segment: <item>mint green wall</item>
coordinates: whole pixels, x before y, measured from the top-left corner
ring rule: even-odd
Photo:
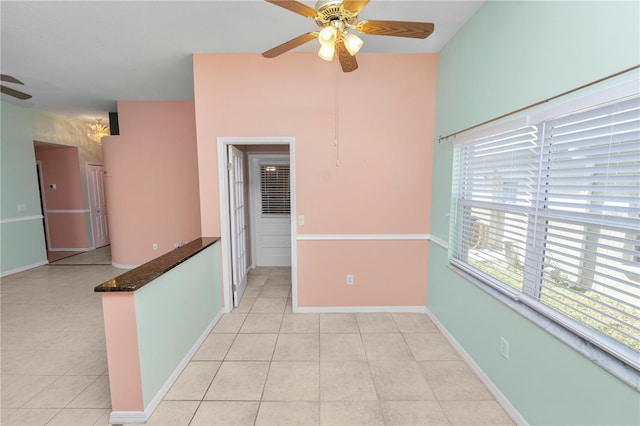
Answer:
[[[89,140],[86,134],[86,122],[36,110],[20,107],[3,101],[0,105],[0,268],[0,274],[46,262],[46,254],[43,229],[41,219],[17,221],[11,220],[41,215],[33,142],[36,141],[77,146],[79,151],[81,176],[86,209],[89,209],[85,163],[90,162],[102,163],[102,149],[100,145]],[[27,212],[18,212],[18,204],[26,204]],[[87,226],[89,244],[92,245],[90,222]]]
[[[220,243],[218,242],[172,269],[141,289],[135,292],[135,302],[144,407],[147,407],[216,315],[221,311],[223,307],[220,274]]]
[[[440,53],[438,63],[438,88],[436,112],[436,135],[445,135],[566,91],[640,63],[640,2],[563,2],[487,1]],[[535,425],[640,425],[640,394],[511,309],[449,269],[446,249],[431,243],[427,307],[457,340],[528,422]],[[434,180],[430,234],[447,241],[449,234],[449,212],[451,189],[452,151],[451,141],[435,142],[433,168]],[[510,341],[510,360],[506,360],[499,355],[500,336]]]

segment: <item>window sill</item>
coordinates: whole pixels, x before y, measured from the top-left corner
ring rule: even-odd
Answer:
[[[493,297],[541,328],[619,379],[637,391],[640,391],[640,371],[634,366],[626,363],[578,335],[570,330],[519,301],[512,296],[487,284],[466,272],[450,264],[448,268],[488,294]]]

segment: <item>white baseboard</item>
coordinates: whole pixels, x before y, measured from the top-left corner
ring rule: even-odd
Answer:
[[[129,265],[112,262],[112,266],[113,266],[120,269],[134,269],[141,265]]]
[[[492,394],[496,400],[513,420],[518,426],[527,426],[528,422],[524,418],[491,380],[474,360],[438,320],[425,306],[422,310],[427,314],[450,344],[457,351]]]
[[[21,272],[41,266],[48,264],[49,262],[45,260],[46,261],[42,261],[27,265],[7,271],[0,273],[0,277],[4,277],[10,275]]]
[[[298,307],[292,310],[296,313],[425,313],[425,306],[343,306],[338,306],[336,307]]]
[[[146,422],[145,413],[144,411],[112,411],[109,418],[109,423],[112,424],[140,423],[144,424]]]
[[[164,397],[169,391],[184,369],[211,332],[224,313],[222,308],[215,316],[197,340],[189,351],[181,361],[145,409],[144,411],[112,411],[110,418],[110,423],[145,423],[151,416]]]
[[[48,248],[48,251],[55,252],[67,251],[82,252],[87,252],[91,250],[91,248],[83,247],[85,248]]]

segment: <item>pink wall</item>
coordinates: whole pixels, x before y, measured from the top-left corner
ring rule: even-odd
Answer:
[[[103,137],[105,172],[105,192],[109,209],[109,224],[113,262],[122,265],[139,265],[173,249],[173,243],[185,243],[201,236],[194,106],[193,101],[127,101],[118,103],[120,136]],[[154,243],[159,247],[155,252],[152,247]]]
[[[107,345],[107,351],[112,411],[144,411],[139,352],[134,294],[132,291],[125,293],[102,293],[103,312]]]
[[[296,185],[297,213],[305,216],[306,225],[297,227],[298,234],[423,234],[429,232],[429,219],[436,70],[436,55],[386,55],[358,54],[359,70],[348,74],[341,73],[339,64],[323,62],[315,54],[290,53],[269,61],[257,54],[194,54],[194,75],[202,235],[220,235],[216,138],[235,136],[294,136],[296,143]],[[306,241],[298,243],[298,277],[300,306],[410,306],[425,305],[426,295],[427,244],[413,241],[346,243],[342,241]],[[356,275],[357,285],[345,287],[343,272]],[[337,126],[341,166],[336,168],[335,130]],[[400,292],[396,281],[389,280],[391,270],[404,282]],[[342,257],[328,256],[331,252],[342,253]]]
[[[35,147],[35,158],[40,161],[43,181],[46,210],[78,210],[74,212],[56,212],[46,213],[47,217],[49,233],[49,244],[52,249],[69,249],[88,248],[87,224],[88,214],[83,212],[85,208],[81,178],[79,156],[77,147]],[[56,184],[56,189],[49,188],[51,184]]]
[[[428,254],[428,241],[299,241],[298,246],[298,278],[299,306],[329,307],[334,306],[422,306],[426,300],[427,269],[424,256]],[[346,274],[354,274],[354,283],[351,287],[345,285]]]
[[[84,213],[50,213],[47,215],[50,245],[52,249],[84,249],[88,248],[87,229],[87,224],[88,216]]]

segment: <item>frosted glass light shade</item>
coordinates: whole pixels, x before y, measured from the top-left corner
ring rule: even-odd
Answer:
[[[338,33],[336,28],[332,26],[326,26],[319,32],[318,39],[322,46],[327,46],[329,45],[334,46],[337,39]]]
[[[326,61],[332,61],[335,53],[335,46],[333,45],[322,45],[318,53],[318,56],[322,59]]]
[[[348,52],[353,56],[355,56],[363,45],[363,41],[359,37],[352,33],[347,33],[345,32],[343,36],[345,46]]]

